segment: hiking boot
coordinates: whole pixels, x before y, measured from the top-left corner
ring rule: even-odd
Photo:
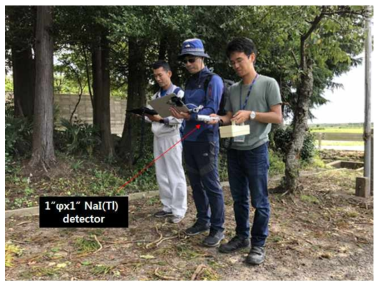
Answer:
[[[231,239],[227,244],[222,244],[219,248],[219,252],[224,253],[228,253],[233,252],[240,249],[248,247],[250,243],[250,240],[247,238],[236,235],[236,236]]]
[[[206,231],[210,229],[210,225],[208,224],[202,224],[197,221],[193,226],[185,230],[186,235],[191,236],[199,234]]]
[[[246,259],[246,263],[250,264],[251,265],[258,265],[263,263],[265,259],[266,254],[265,249],[264,247],[257,246],[253,246],[250,251]]]
[[[173,217],[169,218],[168,217],[168,222],[172,223],[176,223],[174,224],[181,222],[184,218],[184,216],[182,216],[174,215]]]
[[[169,212],[161,210],[161,211],[156,212],[154,215],[154,217],[159,218],[169,217],[172,216],[172,212],[170,210]]]
[[[219,245],[221,241],[225,237],[223,231],[219,231],[212,229],[207,237],[204,239],[203,244],[204,245],[208,247],[215,247]]]

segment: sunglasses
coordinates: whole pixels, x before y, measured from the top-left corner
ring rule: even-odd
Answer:
[[[188,62],[192,64],[193,63],[196,61],[196,58],[190,58],[188,59],[184,59],[182,62],[185,64],[189,63]]]

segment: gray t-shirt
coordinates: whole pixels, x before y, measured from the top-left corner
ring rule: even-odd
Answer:
[[[240,110],[246,110],[258,112],[269,112],[271,107],[282,103],[278,84],[275,79],[263,75],[259,75],[256,80],[252,88],[246,107],[240,107],[240,100],[243,106],[251,84],[247,85],[242,85],[242,81],[239,82],[232,85],[229,91],[229,95],[225,107],[226,111],[232,112],[234,114]],[[269,140],[268,135],[271,129],[271,124],[258,122],[257,120],[249,120],[244,123],[246,125],[250,125],[250,134],[245,136],[245,142],[237,142],[233,141],[231,148],[239,150],[250,150],[260,146]],[[242,86],[242,96],[240,94],[241,84]]]

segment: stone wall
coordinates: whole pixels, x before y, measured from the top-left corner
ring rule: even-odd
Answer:
[[[126,104],[127,104],[126,99],[112,98],[110,102],[111,122],[111,130],[113,134],[121,135],[123,130],[124,120],[125,122]],[[79,97],[75,95],[63,94],[54,94],[54,103],[58,108],[59,112],[58,119],[62,118],[69,119],[78,101]],[[86,123],[93,124],[93,110],[91,102],[89,95],[82,95],[80,104],[78,106],[74,115],[76,117],[82,121]]]

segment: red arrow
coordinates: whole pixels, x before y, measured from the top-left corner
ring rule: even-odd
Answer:
[[[141,175],[149,168],[159,159],[162,157],[169,151],[182,141],[187,138],[187,137],[198,129],[200,129],[200,125],[198,123],[195,128],[178,141],[164,152],[152,161],[142,169],[128,181],[123,185],[121,186],[117,192],[118,193],[127,185]]]

